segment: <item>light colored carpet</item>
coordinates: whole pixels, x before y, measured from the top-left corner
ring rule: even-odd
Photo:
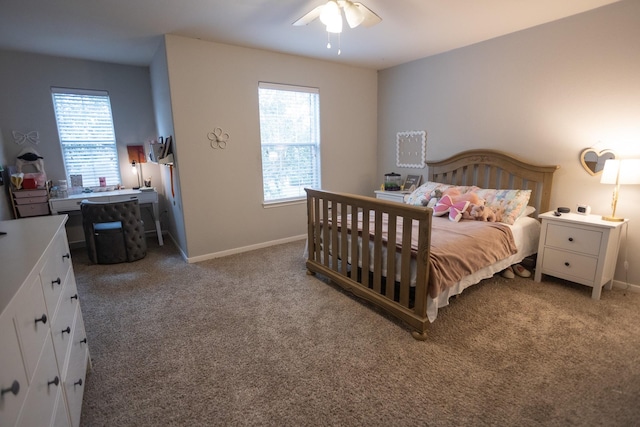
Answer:
[[[509,280],[497,276],[469,289],[440,311],[425,343],[414,340],[406,327],[320,278],[306,275],[302,241],[190,265],[185,263],[170,242],[160,248],[149,238],[150,252],[142,261],[112,265],[89,265],[84,250],[75,250],[73,260],[94,369],[87,377],[81,425],[85,426],[228,425],[316,426],[327,425],[356,426],[420,425],[429,426],[494,425],[543,426],[627,426],[640,424],[640,294],[616,289],[604,292],[600,301],[590,299],[590,288],[552,279],[542,283],[520,278]]]

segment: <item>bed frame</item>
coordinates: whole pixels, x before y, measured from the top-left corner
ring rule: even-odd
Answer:
[[[432,221],[432,209],[350,194],[307,189],[308,232],[308,258],[306,264],[309,274],[321,274],[346,290],[370,302],[409,325],[414,339],[425,340],[428,323],[427,312],[427,287],[429,272],[430,233]],[[493,150],[471,150],[463,152],[441,161],[428,162],[428,180],[457,185],[476,185],[482,188],[513,189],[530,189],[532,193],[529,204],[539,213],[548,211],[553,175],[558,166],[544,166],[532,165],[507,154]],[[373,249],[366,245],[358,249],[358,239],[349,239],[347,227],[322,227],[328,220],[337,225],[338,218],[358,212],[368,217],[371,211],[375,213],[375,229],[369,231],[369,222],[363,221],[362,235],[368,235],[370,231],[374,232]],[[410,279],[411,243],[412,221],[418,224],[417,274],[415,286],[411,286]],[[383,245],[392,248],[399,245],[400,267],[397,272],[394,256],[387,257],[386,277],[383,274]],[[389,232],[387,243],[382,242],[381,231],[383,213],[388,214]],[[358,254],[361,250],[361,269],[346,261],[351,254]],[[398,218],[403,220],[402,233],[395,233]],[[387,284],[387,277],[398,277],[398,272],[401,280]],[[325,246],[321,242],[332,242]]]

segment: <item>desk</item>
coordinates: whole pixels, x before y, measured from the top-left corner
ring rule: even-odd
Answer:
[[[125,189],[121,190],[74,194],[64,198],[50,198],[49,203],[52,214],[80,211],[80,203],[84,200],[89,200],[93,202],[116,202],[137,199],[140,205],[151,204],[154,218],[158,242],[160,246],[164,245],[160,226],[158,200],[158,194],[155,189],[145,190],[139,190]]]

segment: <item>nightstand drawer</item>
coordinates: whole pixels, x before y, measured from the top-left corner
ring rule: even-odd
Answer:
[[[572,251],[596,256],[599,254],[602,237],[602,232],[583,228],[571,227],[565,225],[549,224],[547,230],[545,237],[545,245]]]
[[[544,271],[557,277],[561,277],[570,280],[573,278],[578,278],[587,281],[594,282],[598,259],[591,257],[549,248],[544,250],[544,257],[542,267]]]

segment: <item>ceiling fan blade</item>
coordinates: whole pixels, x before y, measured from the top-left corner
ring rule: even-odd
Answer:
[[[301,26],[309,24],[311,22],[319,17],[324,6],[325,5],[320,5],[315,8],[303,16],[293,23],[294,26]]]
[[[360,10],[364,17],[364,19],[361,24],[365,27],[370,27],[379,23],[383,20],[374,12],[361,3],[357,2],[351,3]]]

